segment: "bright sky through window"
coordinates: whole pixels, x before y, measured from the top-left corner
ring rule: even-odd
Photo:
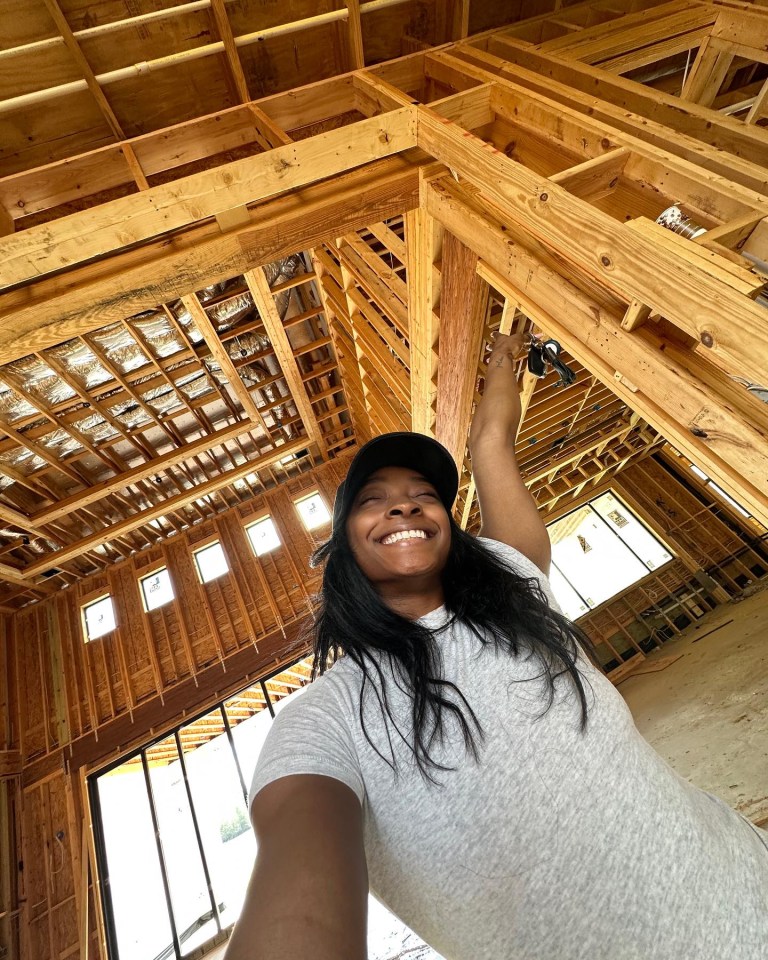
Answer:
[[[277,548],[282,544],[274,524],[270,517],[265,517],[260,520],[247,526],[246,530],[250,541],[256,555],[261,556]]]
[[[576,619],[672,559],[672,555],[645,527],[623,502],[610,492],[602,495],[548,526],[552,547],[552,567],[551,580],[554,593],[567,616]]]
[[[146,611],[151,611],[160,607],[173,600],[174,594],[168,570],[164,567],[140,580],[141,588]]]
[[[701,469],[694,465],[691,465],[691,471],[697,475],[702,480],[720,497],[727,502],[743,516],[748,518],[752,516],[735,500],[713,481]]]
[[[115,629],[116,623],[113,602],[111,596],[106,596],[89,604],[83,608],[86,641],[91,641],[100,638]]]
[[[203,583],[209,582],[221,576],[229,571],[227,560],[220,543],[216,541],[194,552],[194,556],[200,578]]]
[[[330,514],[320,494],[316,493],[295,502],[296,506],[303,523],[308,531],[314,530],[330,522]]]

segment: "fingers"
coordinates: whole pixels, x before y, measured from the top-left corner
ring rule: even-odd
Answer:
[[[491,352],[494,354],[501,353],[508,355],[514,359],[524,351],[525,347],[525,335],[522,333],[518,333],[507,335],[496,332],[493,339]]]

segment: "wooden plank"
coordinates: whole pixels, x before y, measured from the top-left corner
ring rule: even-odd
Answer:
[[[0,780],[20,776],[22,771],[22,760],[20,750],[5,750],[0,750]]]
[[[731,156],[721,157],[723,175],[728,176],[726,164],[731,164],[756,181],[765,165],[766,134],[730,118],[713,116],[710,110],[619,76],[611,75],[596,67],[548,55],[504,37],[495,37],[489,44],[489,54],[465,47],[456,49],[456,54],[493,69],[562,102],[577,104],[591,115],[640,136],[653,136],[654,142],[673,153],[682,148],[692,160],[699,151],[703,162],[715,165],[718,160],[717,151],[724,151]],[[738,157],[748,161],[752,167],[738,164]],[[714,147],[716,151],[700,150],[704,145]]]
[[[449,451],[460,470],[463,465],[476,386],[478,360],[488,307],[489,289],[484,280],[476,274],[478,255],[454,236],[447,233],[443,240],[442,265],[442,286],[440,306],[440,358],[438,372],[435,436]]]
[[[419,142],[422,147],[485,192],[507,217],[628,302],[637,298],[717,354],[723,362],[760,382],[768,379],[768,336],[763,309],[702,268],[679,257],[669,258],[669,253],[648,237],[641,237],[601,211],[571,196],[567,191],[509,159],[478,138],[419,107]]]
[[[272,451],[197,485],[193,488],[133,515],[56,552],[49,553],[42,560],[30,565],[25,572],[29,578],[61,564],[79,555],[136,529],[158,518],[177,510],[193,500],[202,498],[248,475],[267,468],[281,459],[306,448],[306,437],[275,447]]]
[[[253,298],[268,337],[308,437],[317,446],[320,453],[324,458],[326,450],[324,440],[312,408],[305,384],[302,380],[288,335],[276,307],[263,267],[245,273],[245,279]]]
[[[418,165],[396,157],[350,173],[333,182],[320,184],[267,203],[254,212],[250,225],[223,235],[216,226],[202,226],[174,238],[172,246],[162,241],[104,262],[89,265],[70,277],[56,278],[0,296],[0,363],[6,363],[132,315],[180,297],[188,292],[233,277],[256,265],[271,262],[335,235],[359,229],[369,222],[389,217],[413,208],[418,204]]]
[[[217,213],[293,190],[415,146],[415,116],[411,108],[401,108],[390,113],[326,132],[298,143],[287,144],[272,151],[189,176],[171,184],[158,186],[140,194],[112,201],[97,208],[76,213],[52,224],[45,224],[0,240],[0,259],[4,260],[2,287],[10,287],[118,250],[122,247],[140,242],[213,216]]]
[[[409,361],[411,392],[412,430],[434,437],[435,406],[437,395],[437,343],[439,332],[439,319],[435,311],[440,293],[439,278],[435,277],[434,264],[441,257],[442,233],[431,216],[421,207],[406,214],[405,223],[406,237],[408,301],[408,321],[410,333],[410,356]]]
[[[361,20],[360,0],[344,0],[348,11],[347,24],[348,52],[350,68],[354,70],[361,69],[365,66]]]
[[[556,173],[548,178],[562,186],[577,197],[594,200],[608,193],[616,186],[630,155],[630,151],[622,147],[618,147],[598,156],[589,159],[575,166]]]
[[[249,420],[226,426],[198,439],[182,445],[160,456],[147,461],[108,480],[90,486],[82,492],[59,501],[52,507],[45,508],[30,516],[28,523],[38,529],[59,519],[75,511],[91,505],[99,500],[149,477],[154,476],[170,467],[188,460],[246,433],[254,428],[254,424]]]
[[[196,294],[189,294],[181,298],[185,308],[189,312],[196,326],[200,332],[214,359],[219,365],[228,385],[241,405],[247,417],[255,424],[259,424],[266,436],[270,436],[269,431],[257,404],[239,373],[225,346],[222,342],[212,322]]]
[[[708,37],[702,44],[681,92],[681,99],[694,102],[704,107],[711,106],[719,90],[735,56],[734,52],[719,50]]]
[[[251,100],[246,79],[235,42],[231,24],[226,11],[225,0],[210,0],[212,13],[221,39],[224,45],[226,61],[234,83],[237,94],[241,102],[245,103]]]
[[[125,135],[117,118],[90,66],[59,5],[57,0],[44,0],[46,8],[54,22],[78,68],[85,80],[88,88],[115,137],[120,140],[125,139]]]
[[[751,107],[743,121],[747,124],[753,124],[766,115],[768,111],[768,78],[764,81],[760,90],[754,99]]]
[[[645,327],[628,334],[620,329],[620,315],[590,298],[527,252],[522,245],[510,241],[510,229],[490,210],[448,179],[425,186],[426,209],[449,230],[457,233],[498,275],[494,285],[511,298],[519,298],[523,310],[544,330],[558,339],[572,356],[610,387],[614,392],[762,521],[768,520],[768,427],[765,406],[747,395],[743,402],[750,405],[751,418],[736,412],[691,370],[684,370],[667,356],[666,344]],[[634,392],[615,379],[616,372],[641,388]],[[697,369],[712,366],[691,353],[690,363]],[[549,312],[547,304],[558,304],[557,318]]]

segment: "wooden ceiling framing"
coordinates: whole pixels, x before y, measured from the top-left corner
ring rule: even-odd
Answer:
[[[519,462],[538,504],[552,516],[668,441],[764,522],[768,519],[768,413],[747,384],[768,384],[766,307],[768,112],[768,12],[758,4],[680,0],[652,5],[625,0],[477,5],[469,2],[288,3],[274,7],[210,0],[176,5],[42,1],[13,7],[0,64],[0,605],[12,611],[230,507],[385,430],[418,429],[444,441],[462,467],[456,517],[471,530],[479,521],[466,438],[473,406],[483,390],[482,361],[493,331],[523,328],[559,339],[578,378],[568,389],[520,374],[527,412],[518,437]],[[707,232],[690,240],[654,222],[672,204]],[[468,29],[493,28],[464,40]]]

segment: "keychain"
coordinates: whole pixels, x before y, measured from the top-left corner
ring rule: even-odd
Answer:
[[[550,339],[543,342],[531,334],[528,334],[528,345],[529,349],[527,361],[528,371],[534,376],[540,379],[546,377],[548,365],[555,369],[560,376],[556,386],[568,387],[576,378],[575,373],[564,363],[560,360],[561,346],[556,340]]]

